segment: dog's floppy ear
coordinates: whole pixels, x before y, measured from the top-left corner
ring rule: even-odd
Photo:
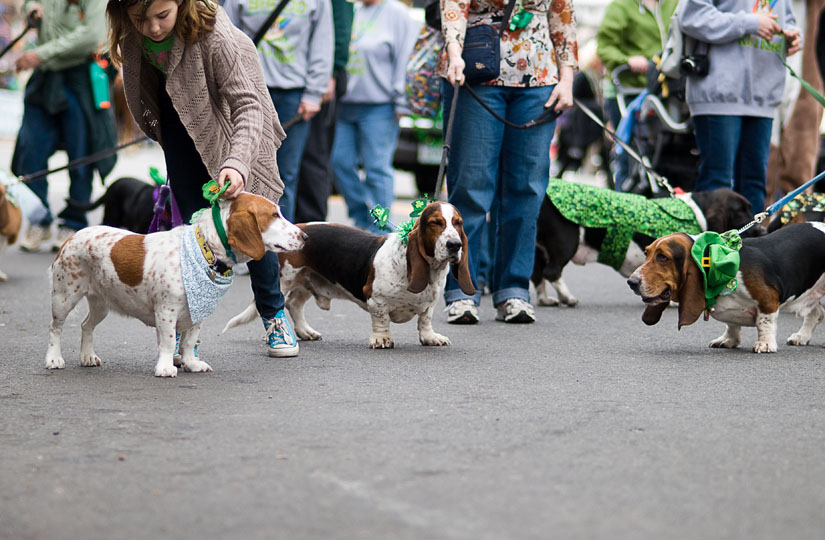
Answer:
[[[429,282],[429,265],[425,257],[425,249],[420,237],[420,229],[417,222],[413,229],[408,235],[407,252],[407,276],[408,284],[407,291],[414,293],[419,293],[425,289]]]
[[[256,260],[261,259],[265,254],[266,250],[256,217],[252,211],[239,209],[231,213],[227,221],[228,230],[227,233],[229,243],[232,247]]]
[[[692,257],[688,254],[684,259],[680,279],[681,281],[678,292],[678,327],[680,330],[682,326],[693,324],[703,313],[706,308],[706,303],[703,283],[704,281],[699,269]]]
[[[460,289],[467,295],[474,295],[476,291],[471,279],[469,271],[468,256],[468,243],[467,238],[462,226],[457,227],[462,243],[462,256],[458,263],[452,264],[452,270],[453,276],[457,279]]]
[[[651,326],[657,324],[669,304],[668,302],[663,302],[657,304],[647,305],[642,316],[642,321],[647,325]]]

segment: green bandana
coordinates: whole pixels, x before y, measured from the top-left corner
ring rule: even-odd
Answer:
[[[703,275],[706,301],[706,306],[709,308],[716,304],[718,295],[727,296],[736,290],[737,286],[736,276],[740,265],[740,258],[739,251],[742,245],[741,238],[735,229],[721,234],[714,232],[705,232],[696,237],[691,251],[691,255]]]
[[[608,189],[551,178],[547,190],[547,195],[565,218],[583,227],[606,229],[606,235],[598,256],[598,262],[608,265],[618,270],[622,267],[634,232],[656,238],[677,232],[699,234],[702,230],[691,207],[685,202],[677,198],[649,199],[643,196],[629,193],[619,193]]]

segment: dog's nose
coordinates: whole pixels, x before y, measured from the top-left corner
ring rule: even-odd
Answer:
[[[451,253],[454,253],[458,251],[462,246],[462,242],[459,240],[453,239],[451,239],[446,242],[446,246],[447,250]]]
[[[634,275],[631,276],[631,277],[627,279],[627,283],[631,290],[637,293],[638,293],[640,285],[640,282],[639,278]]]

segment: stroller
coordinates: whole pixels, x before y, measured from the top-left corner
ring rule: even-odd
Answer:
[[[685,98],[684,79],[666,79],[661,83],[655,64],[651,63],[648,72],[648,88],[642,90],[624,87],[619,80],[619,74],[631,68],[624,66],[615,69],[611,75],[617,90],[617,98],[622,119],[616,132],[643,158],[644,166],[630,156],[623,156],[627,161],[627,173],[616,186],[616,190],[654,196],[658,195],[664,190],[646,169],[651,169],[668,180],[672,187],[679,187],[685,191],[692,191],[698,174],[699,155]],[[616,145],[613,152],[613,160],[617,159],[622,150]]]

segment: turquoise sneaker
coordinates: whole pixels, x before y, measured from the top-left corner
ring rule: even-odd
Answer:
[[[175,366],[180,366],[181,360],[181,356],[179,348],[181,336],[180,332],[176,332],[175,344],[175,348],[173,356],[173,362]],[[194,347],[194,355],[195,359],[198,359],[198,350],[199,340]]]
[[[277,312],[275,317],[270,319],[262,318],[263,323],[266,331],[266,337],[268,348],[268,356],[273,357],[281,358],[288,357],[294,357],[298,355],[299,347],[294,333],[286,317],[283,308]]]

